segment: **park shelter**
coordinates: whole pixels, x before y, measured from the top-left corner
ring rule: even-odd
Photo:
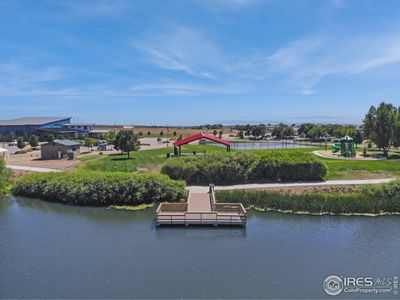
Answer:
[[[178,155],[181,155],[181,146],[195,141],[203,139],[207,139],[220,144],[225,145],[228,152],[230,151],[231,142],[225,140],[211,135],[206,134],[201,132],[201,133],[196,134],[185,138],[180,140],[173,143],[173,145],[175,149],[175,153],[178,153]]]
[[[1,147],[0,148],[0,157],[2,157],[6,158],[8,155],[8,150]]]

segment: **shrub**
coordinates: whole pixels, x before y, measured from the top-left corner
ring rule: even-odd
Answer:
[[[158,174],[133,174],[116,172],[114,173],[92,172],[86,172],[80,171],[78,172],[42,173],[28,174],[21,177],[16,183],[13,189],[13,194],[16,195],[42,199],[48,201],[79,205],[91,205],[95,206],[112,205],[136,205],[152,203],[157,203],[163,201],[174,202],[181,201],[185,196],[185,184],[181,181],[175,181],[165,176]]]
[[[259,158],[257,165],[252,175],[252,179],[266,181],[264,180],[276,181],[274,180],[285,181],[290,181],[299,180],[303,181],[312,180],[319,180],[326,176],[327,170],[325,165],[307,153],[297,153],[294,155],[286,153],[274,152],[270,152],[270,153]]]
[[[238,152],[228,155],[220,153],[213,153],[190,157],[182,157],[172,159],[163,165],[161,173],[169,175],[173,179],[182,179],[189,183],[205,184],[212,183],[219,183],[246,182],[249,178],[250,173],[256,160],[255,156],[249,153]]]
[[[5,192],[6,187],[8,183],[9,179],[11,173],[9,169],[6,168],[4,160],[1,156],[0,159],[0,194]]]
[[[20,137],[19,139],[18,137],[17,143],[17,147],[20,149],[22,149],[26,147],[26,145],[22,137]]]
[[[29,143],[32,148],[38,147],[38,137],[34,135],[32,135],[29,140]]]
[[[202,184],[212,183],[217,184],[276,181],[313,180],[320,180],[326,175],[327,170],[324,164],[314,158],[309,154],[284,154],[275,152],[259,157],[251,153],[245,152],[234,152],[229,154],[221,153],[211,153],[199,156],[174,158],[163,165],[161,172],[169,176],[173,179],[179,179],[184,180],[189,183]]]
[[[84,146],[87,147],[92,147],[97,144],[97,140],[93,138],[86,138],[82,141],[84,142]]]
[[[294,194],[282,192],[256,191],[218,191],[216,196],[219,202],[241,203],[247,207],[254,207],[260,209],[280,211],[305,212],[316,213],[348,214],[353,213],[364,214],[369,213],[374,214],[385,213],[400,213],[400,182],[382,185],[371,187],[365,187],[358,191],[347,193],[322,193],[312,192],[301,194]]]

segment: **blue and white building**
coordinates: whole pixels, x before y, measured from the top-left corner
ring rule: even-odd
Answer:
[[[0,139],[8,140],[20,137],[24,137],[27,138],[35,133],[37,129],[45,128],[48,129],[56,128],[60,128],[67,124],[71,124],[71,117],[26,117],[22,118],[7,120],[0,120]]]

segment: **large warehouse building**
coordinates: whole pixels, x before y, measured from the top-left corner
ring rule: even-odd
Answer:
[[[62,126],[71,122],[71,117],[25,117],[27,118],[22,118],[7,120],[0,120],[0,139],[9,140],[19,137],[28,137],[31,135],[35,134],[36,130],[42,128],[61,128]]]

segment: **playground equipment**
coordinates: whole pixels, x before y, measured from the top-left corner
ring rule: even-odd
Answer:
[[[354,157],[356,156],[356,152],[354,140],[350,137],[348,136],[344,136],[346,137],[341,138],[339,143],[332,144],[332,152],[334,153],[338,153],[340,150],[340,155],[346,157]]]
[[[332,144],[332,152],[335,153],[339,152],[341,148],[341,144],[339,143],[334,143],[336,144]]]

